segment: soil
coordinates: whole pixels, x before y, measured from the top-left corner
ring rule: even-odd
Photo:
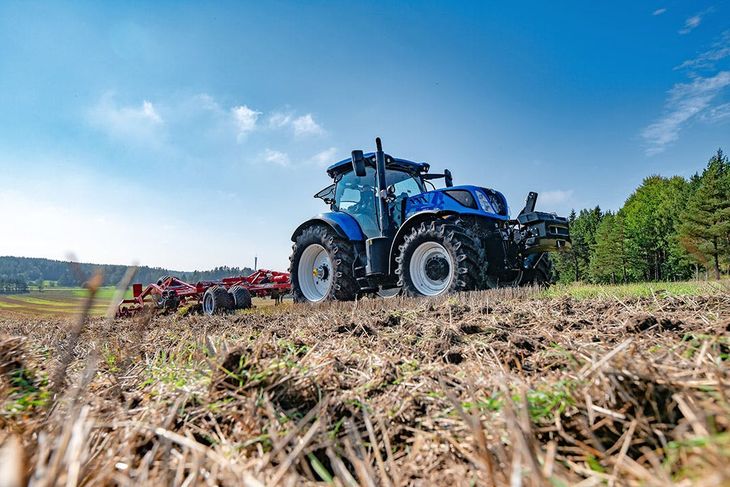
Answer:
[[[0,441],[10,446],[14,437],[22,446],[20,470],[52,484],[87,484],[254,485],[334,483],[340,485],[508,485],[520,476],[524,485],[573,485],[586,479],[618,485],[665,485],[670,481],[719,486],[730,482],[730,372],[730,294],[721,291],[704,296],[574,300],[569,298],[539,298],[533,293],[492,291],[432,300],[389,299],[312,306],[292,305],[218,317],[190,316],[139,317],[133,320],[0,318],[0,397],[4,397]],[[80,324],[80,337],[74,341],[73,329]],[[70,349],[70,362],[59,364]]]

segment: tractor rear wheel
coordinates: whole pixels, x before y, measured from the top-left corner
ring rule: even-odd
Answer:
[[[224,287],[218,286],[213,286],[206,290],[203,297],[202,307],[205,314],[208,315],[220,314],[228,312],[234,309],[234,303],[233,298]]]
[[[321,225],[315,225],[307,228],[296,238],[290,260],[290,268],[292,291],[294,302],[320,302],[326,300],[336,300],[345,301],[355,299],[359,288],[354,275],[354,266],[355,250],[352,243],[337,236],[333,230]]]
[[[479,267],[480,255],[478,243],[460,220],[423,222],[418,226],[414,226],[399,247],[399,255],[395,258],[398,265],[396,272],[399,277],[399,284],[406,296],[439,296],[444,294],[475,289],[480,281],[481,271]]]
[[[235,285],[229,289],[229,293],[233,299],[234,303],[235,309],[248,309],[252,307],[252,297],[250,291],[244,287],[239,285]]]

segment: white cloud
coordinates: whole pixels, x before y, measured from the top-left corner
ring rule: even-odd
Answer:
[[[730,71],[722,71],[711,77],[695,77],[691,83],[676,84],[669,92],[669,98],[665,106],[665,115],[644,129],[642,136],[648,144],[646,151],[647,155],[653,155],[663,152],[669,144],[677,140],[682,129],[689,121],[709,107],[711,103],[730,83]]]
[[[233,116],[237,131],[237,136],[239,140],[244,137],[250,132],[255,129],[258,118],[262,113],[254,110],[245,105],[232,107],[231,112]]]
[[[725,103],[707,110],[702,116],[702,120],[708,122],[719,122],[730,118],[730,103]]]
[[[274,164],[285,167],[290,165],[290,161],[289,156],[285,153],[280,151],[274,150],[267,148],[264,152],[263,157],[266,162]]]
[[[541,204],[548,205],[556,205],[564,203],[568,201],[572,198],[574,191],[572,190],[550,190],[539,193],[538,200]]]
[[[684,27],[678,32],[681,34],[688,34],[693,30],[701,24],[702,18],[699,14],[686,19]]]
[[[162,123],[162,119],[157,112],[155,108],[151,102],[145,100],[143,103],[142,112],[142,116],[146,119],[151,121],[155,123]]]
[[[293,117],[291,113],[278,112],[274,112],[269,116],[268,122],[269,128],[282,128],[287,126],[291,124]]]
[[[665,8],[660,8],[653,11],[652,15],[654,16],[658,16],[663,14],[668,10]]]
[[[118,105],[113,94],[109,93],[101,97],[96,105],[89,110],[87,117],[91,125],[113,137],[132,141],[143,142],[154,141],[159,135],[157,131],[164,122],[156,107],[152,102],[145,100],[139,105],[123,106]]]
[[[701,23],[705,15],[706,15],[712,11],[712,8],[709,8],[686,19],[683,28],[679,30],[679,34],[685,35],[691,32],[698,27]]]
[[[299,136],[308,135],[319,135],[324,133],[323,128],[316,122],[311,114],[307,114],[296,118],[292,121],[292,125],[294,129],[295,135]]]
[[[272,129],[278,129],[291,128],[296,136],[321,135],[325,133],[324,129],[316,121],[311,113],[299,116],[295,116],[293,111],[275,111],[270,114],[268,118],[268,127]]]
[[[722,33],[719,40],[713,43],[712,47],[708,50],[700,54],[695,58],[685,61],[674,69],[676,70],[689,69],[714,69],[716,63],[730,56],[730,30],[729,30]]]
[[[328,166],[337,161],[335,159],[337,155],[337,149],[333,146],[314,155],[311,159],[312,162],[319,167],[324,167]]]
[[[221,108],[217,101],[210,95],[206,93],[201,93],[193,97],[193,100],[197,102],[201,108],[212,111],[216,112],[220,112]]]
[[[663,152],[669,144],[678,140],[681,132],[684,127],[696,120],[703,122],[720,122],[730,118],[730,105],[724,97],[730,84],[730,70],[717,68],[722,60],[730,57],[730,30],[727,30],[705,51],[673,68],[685,71],[689,78],[688,82],[676,83],[668,92],[668,97],[664,107],[664,114],[640,133],[647,145],[645,154],[653,155]],[[703,14],[712,10],[708,8]]]

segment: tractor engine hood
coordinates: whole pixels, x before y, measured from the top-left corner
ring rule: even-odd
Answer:
[[[510,219],[508,206],[505,197],[499,192],[491,189],[468,185],[462,185],[433,190],[408,198],[406,205],[406,216],[408,217],[416,213],[424,211],[452,211],[458,213],[479,215],[505,221]]]

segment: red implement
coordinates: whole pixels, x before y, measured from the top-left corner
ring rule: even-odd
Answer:
[[[289,273],[261,269],[248,276],[229,277],[214,281],[202,281],[192,284],[183,281],[175,277],[165,277],[143,289],[142,284],[132,284],[133,298],[125,299],[118,306],[117,317],[128,317],[145,309],[166,310],[174,310],[181,306],[201,305],[208,291],[214,288],[222,288],[228,291],[241,288],[245,289],[251,296],[260,297],[271,297],[279,302],[282,297],[290,292],[291,286]],[[233,296],[222,304],[231,303],[223,308],[246,307],[237,305]]]

